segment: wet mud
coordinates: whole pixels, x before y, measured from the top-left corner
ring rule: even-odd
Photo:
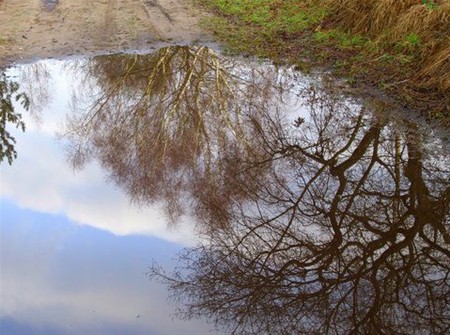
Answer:
[[[192,2],[184,0],[97,0],[93,1],[77,0],[68,1],[50,0],[35,1],[31,0],[5,0],[0,2],[0,67],[39,58],[123,52],[133,50],[147,50],[158,43],[179,44],[191,44],[198,41],[202,42],[209,41],[210,37],[199,27],[199,19],[207,14],[192,6]]]

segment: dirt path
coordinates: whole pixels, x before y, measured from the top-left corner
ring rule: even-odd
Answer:
[[[186,43],[209,39],[198,26],[198,20],[205,14],[193,7],[190,0],[31,0],[0,0],[0,66],[35,58],[65,56],[77,54],[89,54],[137,49],[147,49],[157,42]]]

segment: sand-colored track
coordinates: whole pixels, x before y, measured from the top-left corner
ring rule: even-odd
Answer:
[[[189,43],[207,38],[198,25],[199,19],[205,14],[193,6],[191,0],[62,0],[50,12],[45,6],[43,0],[0,0],[0,66],[35,58],[46,57],[54,57],[78,54],[92,54],[102,52],[111,52],[135,49],[147,49],[153,44],[160,42]]]

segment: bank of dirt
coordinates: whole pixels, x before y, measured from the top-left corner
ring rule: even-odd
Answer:
[[[101,52],[117,52],[136,49],[145,49],[159,42],[181,43],[186,44],[204,40],[208,38],[199,27],[198,20],[206,14],[193,7],[191,2],[184,0],[98,0],[88,1],[84,0],[56,1],[32,0],[0,0],[0,67],[16,62],[26,61],[31,59],[45,57],[56,57],[83,54],[93,54]]]

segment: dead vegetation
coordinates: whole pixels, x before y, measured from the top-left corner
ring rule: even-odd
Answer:
[[[392,0],[367,1],[353,0],[335,0],[329,2],[332,9],[331,16],[340,27],[353,33],[367,36],[383,50],[395,49],[400,47],[414,49],[415,62],[418,70],[414,79],[419,87],[430,89],[434,88],[446,93],[450,92],[450,1],[446,0],[437,1],[429,0],[404,0],[400,1]]]

